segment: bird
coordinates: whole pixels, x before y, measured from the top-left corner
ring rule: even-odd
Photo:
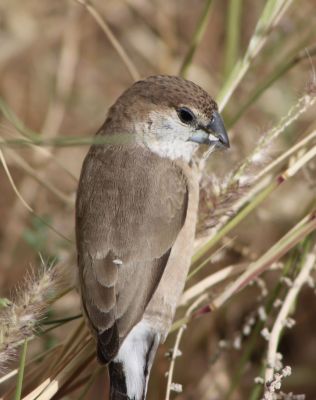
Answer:
[[[96,344],[96,352],[99,362],[108,366],[110,382],[110,399],[142,400],[146,398],[149,375],[158,346],[165,340],[172,323],[178,300],[183,290],[192,255],[199,200],[199,173],[195,157],[198,148],[204,145],[206,149],[229,148],[229,139],[216,103],[211,96],[198,85],[181,77],[164,75],[156,75],[138,81],[126,90],[109,109],[104,123],[95,135],[98,141],[92,144],[83,162],[76,198],[76,238],[78,265],[78,282],[83,312]],[[126,142],[117,140],[121,137],[129,138]]]

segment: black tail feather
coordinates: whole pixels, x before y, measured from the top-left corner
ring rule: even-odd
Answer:
[[[123,364],[120,362],[111,362],[109,365],[110,387],[110,400],[130,400],[127,393],[127,389],[126,385],[125,376],[123,370]]]
[[[116,355],[119,349],[119,336],[117,326],[115,322],[111,328],[106,330],[100,334],[98,334],[97,341],[97,355],[98,359],[101,364],[108,364]]]

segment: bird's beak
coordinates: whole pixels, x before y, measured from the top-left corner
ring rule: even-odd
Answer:
[[[217,147],[224,148],[222,147],[228,148],[230,147],[229,140],[222,118],[218,112],[214,112],[212,120],[205,126],[200,125],[195,133],[188,140],[194,142],[201,144],[214,145]]]

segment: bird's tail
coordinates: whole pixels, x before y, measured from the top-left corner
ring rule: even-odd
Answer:
[[[122,363],[113,361],[109,365],[110,387],[110,400],[126,400],[130,399],[130,398],[127,392],[126,380],[124,372]]]
[[[150,371],[160,340],[160,335],[153,331],[146,322],[141,321],[133,328],[124,341],[117,355],[114,360],[110,362],[109,366],[110,384],[110,400],[144,400],[146,397],[147,385]]]

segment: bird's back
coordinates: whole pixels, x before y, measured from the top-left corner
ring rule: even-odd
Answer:
[[[179,168],[169,160],[157,156],[145,149],[137,146],[92,146],[86,158],[79,185],[76,209],[76,226],[79,268],[84,296],[84,308],[94,333],[98,337],[104,333],[103,342],[114,348],[101,349],[109,355],[104,358],[109,361],[117,352],[121,342],[131,329],[140,319],[142,314],[160,280],[169,256],[169,252],[183,224],[186,212],[187,196],[186,180]],[[114,326],[118,339],[112,338]]]

